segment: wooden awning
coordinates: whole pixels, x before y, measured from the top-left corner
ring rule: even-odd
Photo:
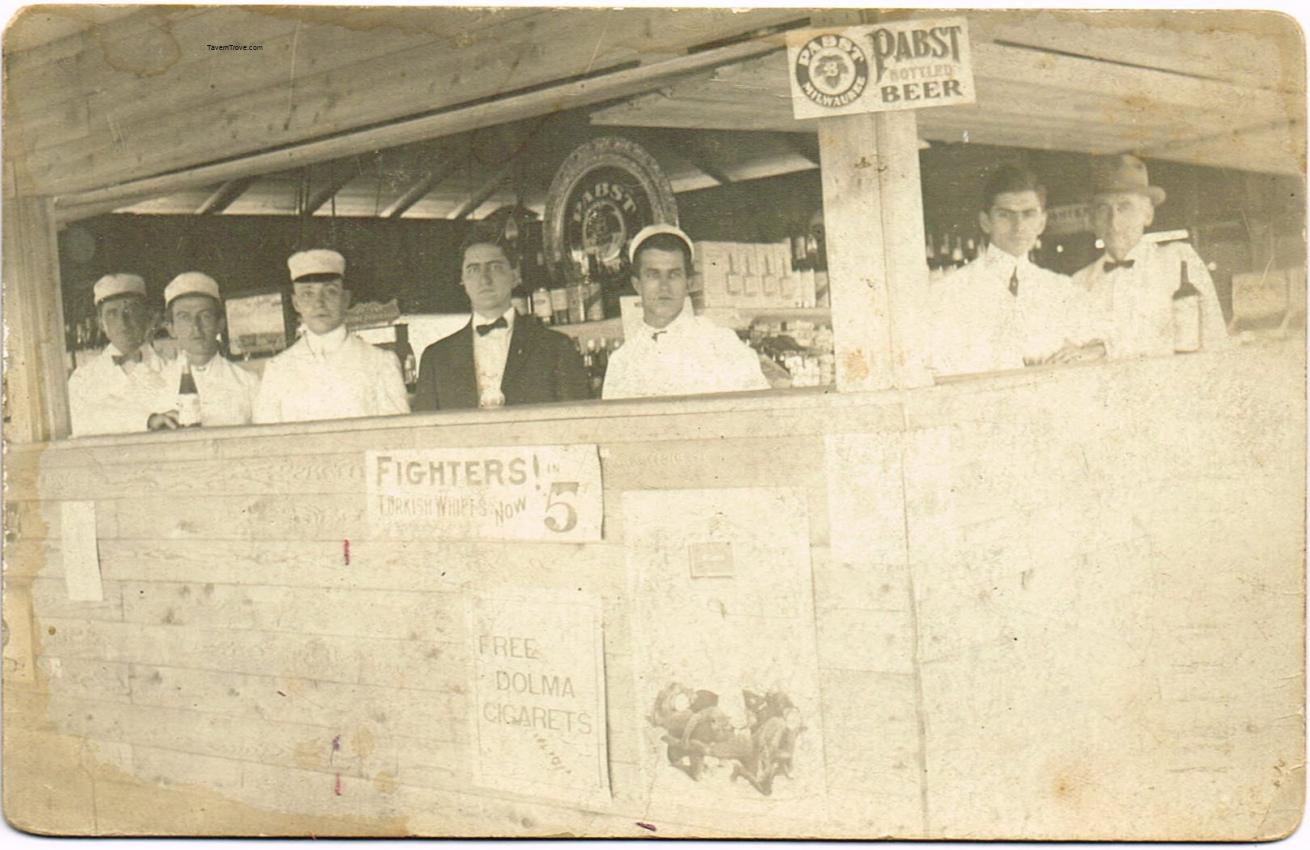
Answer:
[[[1045,13],[1031,15],[969,14],[978,103],[972,106],[928,108],[917,111],[920,135],[929,141],[977,143],[1100,154],[1132,151],[1146,157],[1267,173],[1298,174],[1304,173],[1304,74],[1300,54],[1253,32],[1190,31],[1188,13],[1167,13],[1160,29],[1149,29],[1138,13],[1128,28],[1121,17],[1082,13],[1076,22],[1065,15]],[[792,116],[785,51],[731,64],[593,113],[593,124],[626,126],[741,129],[817,133],[816,121],[796,121]],[[1246,24],[1249,18],[1231,17],[1232,22]]]

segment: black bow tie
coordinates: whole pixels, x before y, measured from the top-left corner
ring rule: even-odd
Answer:
[[[497,328],[504,329],[508,329],[508,323],[503,315],[494,321],[486,324],[480,324],[475,326],[477,332],[480,336],[484,336]]]
[[[131,354],[121,355],[111,355],[113,362],[115,366],[121,366],[125,363],[141,363],[143,359],[143,353],[139,349]]]
[[[1131,269],[1135,264],[1135,260],[1129,259],[1118,261],[1107,258],[1103,265],[1104,271],[1108,273],[1120,268],[1127,269]]]
[[[1019,280],[1017,274],[1017,266],[1013,271],[1010,279],[1008,288],[1011,295],[1017,297],[1019,286]]]

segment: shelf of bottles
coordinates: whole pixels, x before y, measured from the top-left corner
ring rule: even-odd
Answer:
[[[939,239],[929,234],[926,241],[925,252],[931,280],[935,280],[967,264],[977,257],[980,249],[981,241],[973,236],[966,236],[954,233],[945,233]]]

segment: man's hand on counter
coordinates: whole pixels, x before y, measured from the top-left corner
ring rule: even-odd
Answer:
[[[1093,361],[1103,359],[1108,355],[1104,343],[1097,341],[1083,345],[1077,345],[1069,343],[1044,360],[1042,364],[1063,364]]]

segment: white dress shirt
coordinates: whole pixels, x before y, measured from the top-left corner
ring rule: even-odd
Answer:
[[[148,416],[163,409],[160,404],[170,404],[175,395],[176,382],[170,388],[163,374],[166,365],[147,340],[140,348],[141,362],[115,366],[113,359],[122,353],[112,344],[90,361],[75,370],[68,383],[72,436],[141,432],[148,431]]]
[[[1189,280],[1200,293],[1201,343],[1203,350],[1227,347],[1230,343],[1212,280],[1205,264],[1189,243],[1181,242],[1158,244],[1141,240],[1124,259],[1133,261],[1132,268],[1105,269],[1108,255],[1101,257],[1074,275],[1074,283],[1087,294],[1094,319],[1102,326],[1109,357],[1118,358],[1172,354],[1174,350],[1172,294],[1179,288],[1181,263],[1187,262]]]
[[[200,425],[207,426],[242,425],[251,423],[260,382],[259,377],[253,372],[228,360],[220,354],[216,354],[203,366],[192,365],[191,371],[200,401]],[[179,387],[186,357],[185,353],[179,353],[178,357],[166,365],[163,373],[167,386],[173,387],[173,396],[168,407],[154,412],[163,412],[176,409],[176,392]]]
[[[1095,329],[1087,320],[1083,294],[1072,285],[1070,278],[1032,264],[1026,257],[1016,257],[990,244],[983,254],[969,264],[933,282],[930,289],[930,347],[932,370],[939,375],[989,372],[1018,369],[1045,359],[1068,344],[1081,345],[1096,340]],[[1011,291],[1012,281],[1017,281],[1016,292]]]
[[[720,326],[705,318],[688,314],[684,309],[666,328],[656,329],[642,322],[640,330],[609,357],[602,394],[603,399],[702,394],[768,389],[770,385],[763,375],[755,351],[739,339],[734,331]]]
[[[401,414],[410,412],[399,362],[394,354],[375,347],[341,327],[320,336],[307,329],[300,340],[268,362],[264,370],[252,417],[256,423],[289,422]]]
[[[477,326],[488,324],[496,319],[489,320],[475,312],[472,316],[473,336],[473,347],[476,379],[480,398],[490,401],[489,396],[499,397],[499,404],[504,402],[501,387],[512,336],[516,311],[512,305],[503,315],[507,328],[494,328],[484,335],[477,331]]]

